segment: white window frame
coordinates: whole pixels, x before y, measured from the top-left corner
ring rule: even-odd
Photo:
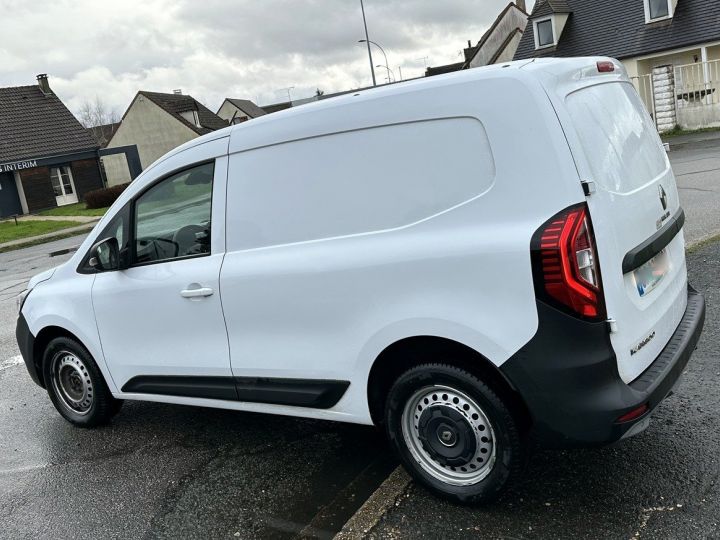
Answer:
[[[78,203],[79,199],[78,197],[71,166],[69,165],[50,166],[50,175],[52,179],[54,169],[58,171],[58,177],[63,195],[55,196],[57,205],[61,206]],[[63,168],[67,174],[73,192],[70,194],[65,193],[65,189],[62,180]]]
[[[667,0],[668,14],[669,15],[655,18],[651,18],[650,13],[650,0],[643,0],[646,24],[652,23],[660,21],[668,20],[672,18],[674,14],[674,9],[673,11],[674,4],[673,0]]]
[[[536,50],[544,49],[553,47],[557,45],[557,36],[556,25],[554,16],[550,15],[550,16],[539,18],[533,21],[533,28],[535,47]],[[540,45],[539,41],[538,24],[546,21],[550,21],[552,29],[552,36],[553,40],[550,44]]]

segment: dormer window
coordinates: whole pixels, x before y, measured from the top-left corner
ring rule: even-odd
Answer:
[[[558,45],[571,12],[565,0],[538,0],[536,4],[530,19],[533,25],[534,42],[536,50],[549,49]]]
[[[537,43],[538,47],[545,47],[552,46],[555,42],[553,32],[553,28],[552,19],[548,17],[548,19],[536,22]]]
[[[672,18],[674,13],[674,9],[677,3],[677,0],[644,0],[644,4],[646,23],[649,23],[657,21],[666,20]]]

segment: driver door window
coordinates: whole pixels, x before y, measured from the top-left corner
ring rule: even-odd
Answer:
[[[209,255],[211,250],[211,209],[214,163],[210,162],[188,169],[169,177],[155,185],[138,198],[135,204],[134,234],[135,242],[135,264],[146,264],[177,259]]]

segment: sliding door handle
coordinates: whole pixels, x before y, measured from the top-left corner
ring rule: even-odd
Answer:
[[[206,287],[202,287],[198,288],[186,289],[180,292],[181,296],[185,298],[198,298],[211,296],[214,292],[212,288]]]

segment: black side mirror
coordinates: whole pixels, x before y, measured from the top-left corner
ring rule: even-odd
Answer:
[[[91,250],[90,257],[87,264],[92,268],[98,271],[108,271],[119,270],[121,266],[119,245],[116,237],[110,237],[95,244]]]

